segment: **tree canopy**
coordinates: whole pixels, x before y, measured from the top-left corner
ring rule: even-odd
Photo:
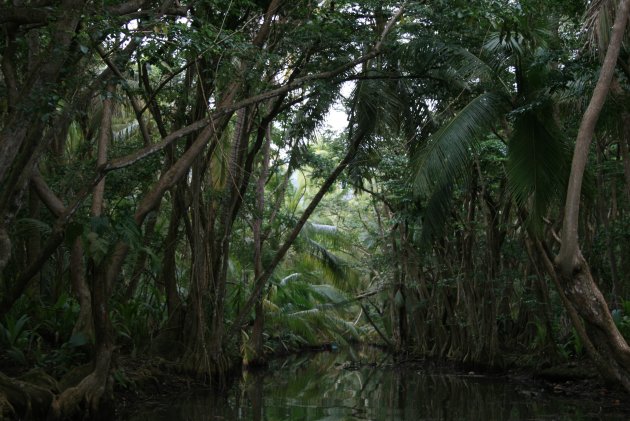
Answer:
[[[17,363],[15,371],[0,375],[0,408],[3,414],[60,418],[102,414],[111,401],[116,357],[144,352],[176,362],[178,368],[210,382],[222,378],[236,363],[260,364],[270,351],[333,342],[366,341],[383,343],[391,349],[487,365],[551,363],[588,353],[605,377],[630,390],[629,305],[627,281],[630,181],[627,29],[629,0],[595,2],[524,0],[425,1],[203,0],[192,1],[112,0],[104,1],[8,1],[0,6],[0,344],[0,369]],[[43,367],[49,385],[62,380],[79,364],[89,364],[90,371],[71,385],[46,387],[16,378],[30,367]],[[348,125],[338,134],[325,127],[333,108],[343,109]]]

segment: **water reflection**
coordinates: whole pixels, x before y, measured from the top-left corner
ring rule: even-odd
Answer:
[[[482,377],[432,373],[417,369],[401,368],[390,365],[389,357],[371,349],[355,353],[320,353],[294,357],[272,364],[269,370],[258,373],[246,373],[240,382],[223,395],[209,392],[175,400],[167,405],[144,411],[133,419],[140,420],[252,420],[257,421],[308,420],[327,421],[350,420],[616,420],[628,419],[622,414],[608,413],[586,402],[576,402],[522,392],[514,385]],[[352,362],[356,360],[371,363],[353,370]]]

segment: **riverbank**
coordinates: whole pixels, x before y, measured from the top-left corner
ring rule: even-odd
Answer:
[[[182,419],[199,420],[208,418],[183,417],[169,411],[183,411],[179,404],[212,398],[214,402],[194,403],[195,407],[213,404],[227,413],[216,414],[231,419],[249,420],[253,418],[235,418],[230,412],[234,406],[250,411],[252,403],[263,395],[284,390],[284,397],[296,395],[295,399],[302,399],[307,394],[311,400],[323,400],[342,383],[347,384],[342,400],[354,399],[354,395],[368,393],[367,400],[380,400],[366,391],[366,381],[374,391],[389,386],[395,389],[397,399],[417,399],[425,394],[433,396],[435,388],[446,388],[443,399],[450,400],[454,389],[459,400],[465,401],[469,389],[481,388],[487,396],[473,396],[469,399],[510,400],[510,405],[526,411],[549,411],[549,408],[530,408],[529,403],[541,401],[569,408],[586,407],[589,413],[608,413],[626,419],[630,416],[630,403],[625,392],[617,387],[606,385],[588,360],[580,359],[541,369],[525,366],[514,366],[504,370],[424,358],[406,354],[394,356],[377,347],[365,346],[338,348],[331,346],[317,347],[271,356],[267,366],[249,370],[236,369],[222,378],[202,381],[180,371],[177,364],[157,357],[143,358],[120,355],[116,358],[112,371],[115,416],[120,420],[146,419],[145,413],[149,410],[158,413],[169,413],[173,420]],[[70,374],[56,384],[55,388],[68,387],[62,382],[73,382]],[[79,380],[89,366],[71,370]],[[17,377],[26,373],[13,372],[9,366],[0,368]],[[429,408],[419,407],[414,410],[440,411],[428,402]],[[416,384],[415,391],[405,390],[407,384]],[[379,412],[376,408],[368,407],[366,411]],[[496,397],[496,392],[505,394],[500,399]],[[381,385],[381,380],[389,385]],[[499,411],[493,407],[489,411]],[[403,401],[399,405],[408,405]]]
[[[604,408],[613,409],[630,415],[630,401],[624,389],[614,384],[607,384],[603,378],[599,375],[595,366],[586,358],[576,359],[544,368],[538,368],[531,366],[519,366],[515,365],[505,369],[465,364],[458,362],[420,358],[411,356],[400,356],[390,368],[396,370],[415,370],[436,371],[442,373],[450,373],[464,377],[486,378],[504,380],[515,384],[518,393],[527,398],[539,398],[545,395],[590,401]]]
[[[517,401],[512,405],[527,407],[528,402],[552,402],[556,405],[572,407],[586,406],[590,413],[603,412],[626,418],[630,413],[630,406],[623,391],[604,384],[587,361],[577,361],[538,371],[520,367],[501,372],[494,370],[490,372],[474,371],[452,362],[437,361],[408,356],[392,356],[381,351],[354,352],[344,349],[339,351],[304,351],[288,356],[273,358],[267,368],[234,373],[230,378],[223,379],[221,386],[210,387],[179,372],[169,363],[157,360],[121,360],[117,372],[119,376],[115,390],[117,407],[116,412],[120,419],[134,419],[150,409],[157,412],[169,412],[175,402],[194,402],[198,399],[207,399],[211,396],[219,401],[211,403],[229,411],[230,405],[245,405],[250,411],[251,407],[239,400],[251,401],[253,394],[263,394],[262,390],[256,392],[251,389],[264,388],[265,382],[279,383],[295,375],[297,385],[309,391],[322,390],[322,400],[331,392],[325,386],[330,383],[331,391],[337,388],[335,381],[355,377],[368,378],[390,376],[394,383],[416,382],[420,378],[438,379],[432,387],[446,384],[453,388],[458,388],[462,385],[474,384],[486,388],[499,385],[510,390],[507,396]],[[360,382],[350,388],[356,393],[363,392],[366,386]],[[310,367],[314,361],[326,361],[315,368]],[[284,371],[283,379],[278,380],[273,377]],[[417,399],[408,393],[406,399]],[[316,384],[321,378],[325,385]]]

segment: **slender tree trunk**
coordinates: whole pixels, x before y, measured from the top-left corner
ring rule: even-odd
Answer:
[[[167,235],[165,241],[165,245],[162,268],[162,272],[161,276],[166,298],[168,317],[173,317],[176,311],[181,305],[181,300],[177,289],[176,266],[176,257],[177,245],[179,234],[179,228],[182,217],[182,205],[179,198],[179,187],[173,189],[172,200],[172,207]]]
[[[113,381],[110,376],[110,370],[114,345],[113,329],[109,313],[109,307],[108,302],[111,295],[111,290],[107,281],[107,274],[105,267],[107,260],[96,262],[92,258],[89,265],[92,284],[92,314],[94,325],[96,351],[94,357],[94,370],[80,382],[77,386],[66,389],[56,397],[52,405],[52,411],[55,417],[60,418],[68,417],[81,408],[83,401],[87,406],[84,410],[94,418],[105,419],[111,415],[113,410]],[[103,102],[103,109],[97,146],[97,168],[107,163],[107,151],[111,139],[114,85],[109,83]],[[104,210],[104,196],[105,180],[103,179],[94,187],[91,211],[93,217],[101,217]]]
[[[124,300],[125,302],[134,296],[140,280],[145,270],[146,262],[148,255],[146,251],[142,250],[137,257],[132,273],[130,282],[125,293]],[[150,248],[152,239],[153,239],[158,218],[159,204],[154,213],[149,216],[146,225],[142,244],[144,248]]]
[[[253,222],[254,250],[254,279],[257,279],[264,271],[262,259],[262,249],[263,245],[262,234],[262,227],[265,205],[265,185],[269,170],[271,137],[270,124],[267,128],[266,141],[263,147],[263,156],[260,171],[256,185],[256,201],[255,214]],[[263,344],[264,317],[263,304],[263,296],[261,295],[258,299],[255,305],[255,317],[251,337],[251,346],[253,354],[249,362],[251,364],[257,364],[264,363]]]
[[[223,348],[225,331],[224,319],[226,288],[234,219],[233,215],[240,200],[240,186],[244,176],[243,167],[249,136],[250,110],[242,109],[238,111],[235,131],[227,167],[227,176],[226,193],[221,203],[221,210],[218,216],[218,224],[216,232],[216,240],[212,265],[211,303],[212,315],[211,327],[212,335],[210,346],[217,363],[224,364]]]
[[[75,239],[70,252],[70,276],[73,290],[79,302],[79,314],[73,330],[73,334],[83,333],[89,340],[94,340],[94,324],[92,314],[92,295],[85,277],[84,251],[82,238],[80,236]]]
[[[617,329],[605,300],[591,274],[589,266],[581,252],[578,240],[578,228],[580,212],[581,187],[591,142],[599,115],[607,98],[626,27],[630,10],[630,0],[622,0],[618,6],[609,44],[594,92],[579,128],[573,159],[564,213],[561,250],[555,260],[557,276],[562,291],[571,305],[585,321],[587,334],[603,358],[593,358],[602,373],[611,374],[630,392],[630,347]]]
[[[41,251],[41,232],[36,228],[29,232],[27,243],[27,252],[29,265],[32,265]],[[40,220],[40,200],[37,196],[35,189],[32,186],[29,190],[29,217],[35,220]],[[31,287],[31,291],[35,296],[39,295],[39,291],[42,289],[40,272],[39,272],[28,282],[32,285],[35,284],[35,287]]]

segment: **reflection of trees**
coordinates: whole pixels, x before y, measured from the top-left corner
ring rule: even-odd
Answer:
[[[581,408],[564,401],[539,399],[518,394],[515,386],[496,379],[440,373],[428,374],[418,368],[392,366],[390,358],[379,353],[359,352],[352,358],[360,360],[359,369],[348,368],[348,353],[310,353],[273,362],[269,370],[244,375],[240,384],[232,388],[228,394],[209,392],[190,400],[180,407],[173,408],[158,415],[143,416],[136,419],[201,421],[212,419],[268,421],[293,420],[316,420],[321,421],[363,419],[376,420],[499,420],[552,419],[571,420],[598,419],[597,416],[586,416]],[[613,419],[603,414],[601,419]]]

